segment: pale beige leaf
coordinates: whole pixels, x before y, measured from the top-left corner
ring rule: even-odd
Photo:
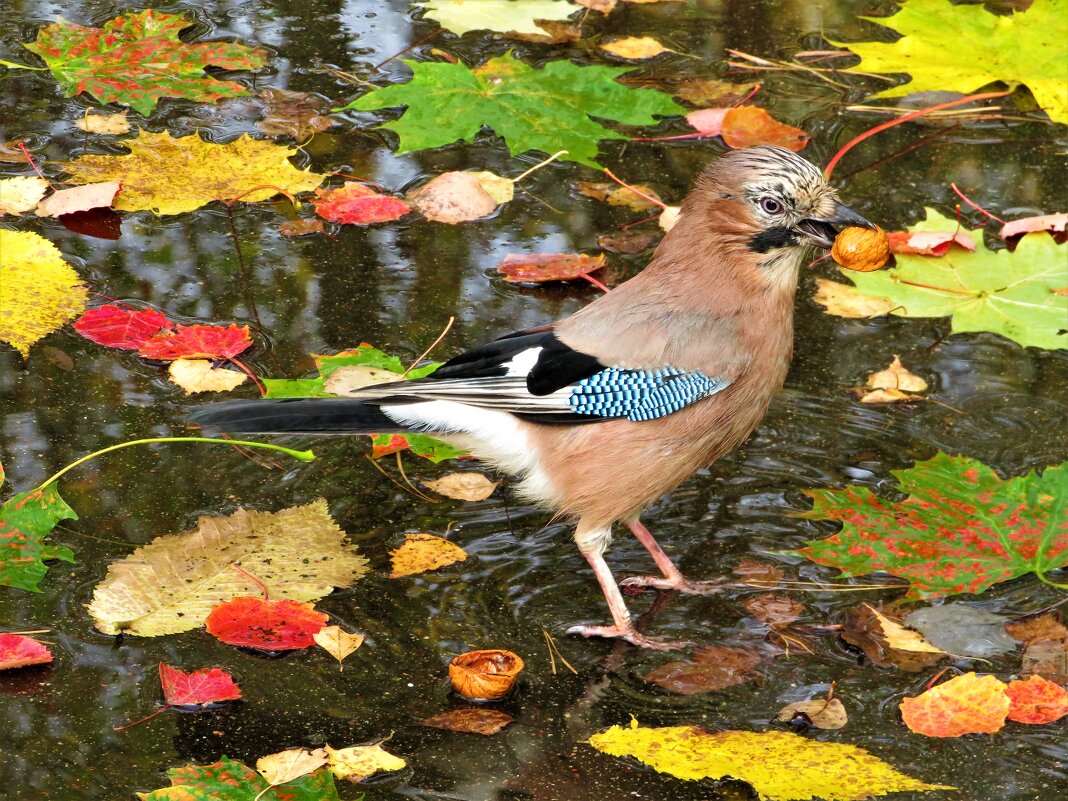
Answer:
[[[10,178],[0,179],[0,216],[8,214],[17,215],[34,209],[49,188],[49,184],[44,180],[38,177],[31,177],[19,176]]]
[[[607,15],[614,10],[619,0],[575,0],[578,4],[591,10],[600,12]]]
[[[882,629],[884,636],[891,647],[900,650],[913,652],[941,654],[946,653],[929,642],[918,632],[910,629],[894,621],[869,605],[865,604],[878,621]]]
[[[480,473],[472,472],[452,472],[436,480],[422,482],[431,490],[441,495],[454,499],[470,501],[480,501],[490,497],[499,483],[491,481]]]
[[[860,293],[855,287],[822,278],[816,278],[817,292],[813,300],[825,307],[828,313],[845,318],[866,318],[886,315],[899,304],[886,298],[871,296]]]
[[[667,52],[673,52],[668,48],[664,47],[659,41],[650,37],[624,37],[599,45],[600,49],[622,58],[639,60],[651,58]]]
[[[67,189],[58,190],[37,205],[36,214],[40,217],[54,217],[102,207],[110,208],[122,185],[117,180],[86,185]]]
[[[270,785],[284,784],[311,773],[328,763],[328,755],[326,749],[319,748],[314,750],[302,749],[291,749],[266,756],[259,759],[256,764],[256,769]]]
[[[922,395],[906,393],[896,389],[876,389],[878,390],[865,391],[861,390],[857,393],[859,402],[867,404],[880,405],[909,402],[925,399]]]
[[[475,171],[470,174],[476,177],[483,190],[499,204],[507,203],[514,198],[514,180],[504,177],[488,171]]]
[[[202,392],[223,392],[232,390],[244,382],[248,378],[243,373],[223,368],[214,367],[210,360],[181,358],[171,361],[168,370],[170,380],[183,389],[187,395]]]
[[[662,211],[658,219],[658,223],[662,230],[666,232],[671,230],[677,223],[681,215],[681,207],[673,206],[667,206]]]
[[[361,646],[365,639],[364,635],[357,633],[350,633],[343,630],[338,626],[327,626],[312,635],[315,643],[325,650],[339,662],[339,667],[346,657],[357,650]]]
[[[272,600],[316,601],[339,587],[347,587],[367,573],[367,560],[345,541],[345,534],[331,518],[325,501],[320,499],[308,504],[271,513],[240,509],[228,517],[201,517],[195,530],[160,537],[109,566],[108,576],[98,585],[88,608],[98,630],[106,634],[126,633],[145,636],[179,633],[199,627],[215,605],[238,596],[262,594],[255,582],[232,567],[235,563],[269,587]]]
[[[111,135],[118,135],[127,133],[132,129],[127,117],[128,111],[124,111],[114,114],[91,114],[87,112],[85,116],[74,123],[78,128],[89,133]]]
[[[350,395],[360,388],[376,384],[395,382],[401,380],[401,376],[391,371],[366,365],[343,365],[333,371],[324,383],[324,391],[336,395]]]
[[[429,220],[453,224],[482,218],[494,212],[499,204],[496,200],[483,186],[478,176],[473,173],[454,171],[450,171],[437,176],[408,196],[413,206]]]
[[[789,722],[801,715],[817,728],[827,730],[839,729],[845,726],[848,721],[848,716],[844,706],[840,700],[836,698],[830,699],[819,699],[796,702],[789,704],[781,709],[776,717],[779,722]]]
[[[392,568],[390,578],[396,578],[425,572],[443,567],[467,559],[467,553],[457,545],[443,538],[423,533],[406,534],[405,542],[398,548],[390,552]]]
[[[898,355],[894,355],[893,360],[889,367],[883,370],[874,372],[868,377],[867,386],[872,389],[893,389],[905,392],[924,392],[928,386],[927,382],[922,378],[913,374],[903,366]]]
[[[336,777],[349,779],[350,781],[357,782],[381,772],[390,772],[403,769],[407,764],[405,760],[387,752],[378,744],[367,746],[355,746],[339,749],[334,749],[327,745],[330,767]]]

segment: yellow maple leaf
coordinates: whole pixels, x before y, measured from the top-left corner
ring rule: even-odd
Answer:
[[[337,778],[347,778],[353,781],[360,781],[377,773],[401,770],[406,766],[406,761],[385,751],[380,744],[365,746],[353,746],[340,749],[326,748],[329,758],[329,766]]]
[[[282,192],[293,194],[312,190],[320,185],[325,176],[294,167],[288,160],[297,150],[270,142],[253,139],[246,135],[226,144],[207,143],[198,135],[175,137],[168,133],[152,133],[141,129],[137,138],[121,142],[132,151],[126,155],[87,155],[61,165],[70,173],[72,183],[82,184],[104,181],[121,181],[122,190],[115,200],[114,209],[125,211],[149,210],[159,215],[176,214],[194,210],[212,201],[263,201]]]
[[[730,731],[711,733],[694,726],[644,728],[633,718],[629,727],[615,726],[590,738],[590,745],[609,755],[634,757],[660,771],[687,780],[733,778],[748,782],[765,801],[806,801],[817,798],[826,801],[855,801],[893,792],[956,789],[948,786],[928,784],[901,773],[863,749],[845,744],[812,740],[793,733],[776,731],[760,732]]]
[[[404,543],[396,549],[390,552],[392,568],[390,578],[397,578],[437,569],[467,559],[467,553],[457,545],[443,538],[424,533],[407,534]]]
[[[74,270],[64,261],[60,252],[52,243],[35,233],[0,229],[0,340],[8,342],[26,358],[32,345],[84,311],[88,291]]]

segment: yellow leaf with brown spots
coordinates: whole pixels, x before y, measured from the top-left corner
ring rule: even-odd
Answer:
[[[434,570],[467,559],[467,553],[457,545],[443,538],[424,533],[407,534],[403,544],[396,549],[390,552],[392,568],[389,578],[398,578]]]
[[[357,782],[381,772],[390,772],[400,770],[406,767],[406,761],[385,751],[379,744],[364,746],[353,746],[340,749],[326,748],[329,759],[329,766],[335,776]]]

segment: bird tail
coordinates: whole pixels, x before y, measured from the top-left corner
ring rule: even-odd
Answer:
[[[297,433],[323,435],[337,434],[401,433],[412,430],[387,416],[378,406],[351,398],[292,398],[284,399],[241,400],[205,405],[195,410],[190,417],[192,422],[201,426],[234,433],[257,434]]]

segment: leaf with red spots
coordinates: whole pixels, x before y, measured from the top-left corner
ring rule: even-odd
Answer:
[[[1005,684],[994,676],[966,673],[930,689],[915,697],[906,697],[901,701],[900,710],[906,726],[913,732],[932,737],[957,737],[965,734],[994,733],[1003,728],[1010,706]]]
[[[217,604],[205,621],[207,631],[221,641],[232,645],[270,651],[292,650],[306,648],[315,644],[313,636],[325,626],[328,618],[326,614],[319,612],[310,604],[287,600],[274,601],[246,596]]]
[[[1029,724],[1044,724],[1056,721],[1068,714],[1068,692],[1060,685],[1038,675],[1033,675],[1024,680],[1018,679],[1009,683],[1005,691],[1010,701],[1008,720]]]
[[[496,269],[509,282],[532,282],[567,281],[581,277],[604,267],[605,259],[603,254],[592,256],[584,254],[543,253],[539,254],[508,254]]]
[[[218,762],[205,766],[191,765],[167,771],[172,786],[136,795],[143,801],[339,801],[331,770],[324,768],[286,783],[272,786],[254,770],[223,755]]]
[[[128,350],[137,350],[149,339],[164,329],[169,329],[173,324],[165,315],[152,309],[133,309],[110,304],[89,310],[73,323],[74,329],[84,337],[98,344],[114,348]]]
[[[8,633],[0,634],[0,670],[4,670],[33,665],[52,663],[53,655],[47,647],[32,637]]]
[[[129,106],[145,116],[151,113],[161,97],[174,97],[206,102],[248,94],[249,90],[239,83],[217,80],[205,73],[204,68],[210,66],[231,70],[258,70],[265,64],[265,53],[260,49],[229,42],[188,43],[179,40],[179,33],[195,23],[185,17],[151,10],[115,17],[100,28],[87,27],[61,19],[40,29],[36,41],[23,45],[43,59],[68,97],[86,92],[102,103],[114,102]]]
[[[182,358],[223,359],[234,358],[252,345],[248,326],[229,326],[193,325],[189,326],[177,325],[174,330],[161,331],[144,342],[138,349],[140,355],[148,358],[160,360],[172,360]]]
[[[839,568],[847,577],[883,571],[910,581],[908,600],[981,592],[993,585],[1033,572],[1041,575],[1068,564],[1068,463],[1003,481],[991,468],[973,459],[940,454],[907,470],[893,471],[906,498],[899,502],[879,497],[866,487],[849,486],[841,490],[816,490],[808,493],[815,501],[813,509],[798,516],[814,520],[842,521],[843,530],[827,539],[809,542],[798,553],[817,563]]]
[[[36,489],[13,496],[0,507],[0,584],[37,592],[39,583],[47,571],[46,560],[74,561],[73,551],[66,547],[45,544],[44,539],[58,522],[65,519],[77,519],[77,514],[60,496],[55,483],[41,489]]]
[[[328,190],[316,190],[317,198],[312,201],[318,216],[333,222],[352,224],[367,224],[393,221],[411,212],[411,206],[402,200],[380,193],[364,185],[353,182],[346,182],[342,187]]]
[[[166,704],[172,706],[200,705],[242,698],[239,686],[234,682],[231,675],[219,668],[199,669],[188,673],[160,662],[159,667],[160,680]]]

